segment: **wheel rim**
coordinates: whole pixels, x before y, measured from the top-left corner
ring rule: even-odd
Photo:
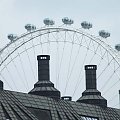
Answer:
[[[37,81],[37,65],[36,56],[39,54],[47,54],[51,55],[50,72],[51,70],[51,80],[55,85],[62,93],[62,95],[69,95],[73,97],[73,100],[77,100],[81,95],[81,94],[85,88],[84,65],[87,64],[97,64],[98,66],[97,83],[98,81],[98,89],[102,91],[103,95],[108,98],[111,106],[114,106],[113,102],[113,98],[115,97],[118,102],[118,93],[117,92],[119,88],[118,87],[120,84],[120,78],[119,74],[120,70],[119,59],[118,53],[116,52],[108,45],[100,39],[86,33],[82,31],[69,28],[53,27],[47,27],[49,28],[44,28],[28,33],[24,34],[17,38],[14,42],[10,43],[3,48],[0,53],[0,76],[3,81],[8,85],[7,89],[9,88],[13,90],[23,91],[27,92],[32,89],[33,84]],[[24,84],[25,89],[20,89],[22,86],[21,82]],[[33,74],[32,77],[29,77],[29,73]],[[15,78],[19,79],[17,83]],[[109,97],[112,92],[113,96]],[[30,63],[27,67],[26,63]],[[7,78],[5,74],[8,74]],[[9,82],[8,79],[12,79]],[[27,62],[23,61],[26,60]]]

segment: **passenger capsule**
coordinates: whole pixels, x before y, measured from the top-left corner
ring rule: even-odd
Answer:
[[[54,21],[48,18],[46,18],[43,20],[44,24],[49,26],[50,25],[54,25],[56,23]]]
[[[87,29],[88,29],[92,28],[92,24],[85,21],[84,20],[81,24],[82,28]]]
[[[73,20],[68,18],[69,17],[66,17],[62,19],[62,22],[67,25],[70,25],[74,23],[74,21]]]
[[[28,32],[36,30],[36,26],[31,24],[27,24],[26,23],[25,28]]]
[[[118,45],[115,45],[115,49],[118,51],[120,51],[120,44],[116,44]]]
[[[18,36],[14,34],[10,34],[7,36],[9,40],[11,40],[12,43],[17,37]]]
[[[110,37],[110,33],[105,31],[106,30],[102,30],[100,31],[99,32],[99,36],[100,36],[104,38]]]

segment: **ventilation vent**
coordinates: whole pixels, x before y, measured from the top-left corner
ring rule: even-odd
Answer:
[[[70,101],[72,101],[72,97],[70,96],[64,96],[60,98],[63,100]]]

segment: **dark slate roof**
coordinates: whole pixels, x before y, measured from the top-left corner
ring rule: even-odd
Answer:
[[[0,120],[120,120],[120,110],[112,108],[106,107],[101,107],[93,105],[82,103],[71,101],[61,100],[57,100],[47,97],[40,96],[28,94],[26,93],[15,92],[11,91],[3,90],[4,91],[0,91]]]

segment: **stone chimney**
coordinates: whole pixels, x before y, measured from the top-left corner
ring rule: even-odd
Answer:
[[[50,97],[56,99],[60,99],[60,91],[58,91],[55,87],[54,89],[54,84],[50,81],[50,77],[49,64],[50,56],[48,55],[39,55],[38,57],[37,55],[38,65],[38,82],[34,84],[34,88],[28,93],[31,94],[43,96]]]
[[[86,90],[82,93],[82,97],[81,97],[76,101],[79,102],[84,103],[91,104],[103,107],[107,107],[107,100],[101,96],[101,91],[100,93],[97,89],[96,76],[96,74],[97,66],[95,65],[86,65],[85,67],[86,81]]]

